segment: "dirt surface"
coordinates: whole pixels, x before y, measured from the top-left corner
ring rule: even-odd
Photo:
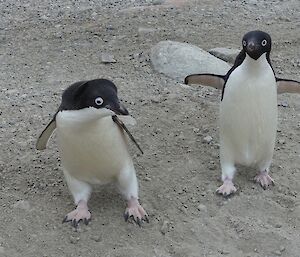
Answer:
[[[284,106],[279,107],[279,124],[276,148],[271,173],[276,183],[274,187],[264,190],[252,181],[256,173],[255,169],[239,167],[235,182],[239,190],[233,198],[224,199],[214,193],[220,183],[220,174],[218,136],[218,112],[220,93],[216,90],[197,87],[186,87],[152,70],[148,57],[149,49],[158,42],[165,39],[192,43],[206,50],[216,47],[240,47],[241,37],[250,30],[261,29],[270,33],[273,39],[273,51],[271,56],[276,73],[282,77],[300,79],[300,4],[298,0],[276,1],[235,1],[231,0],[195,1],[141,1],[66,1],[62,0],[40,1],[0,1],[0,53],[1,67],[0,138],[1,142],[0,179],[1,186],[0,195],[0,256],[46,257],[59,256],[123,256],[168,257],[205,256],[270,257],[277,256],[300,257],[300,146],[300,95],[280,95],[279,100]],[[46,151],[40,152],[35,150],[36,139],[58,107],[62,90],[75,81],[103,77],[113,80],[119,88],[119,94],[128,109],[139,123],[131,130],[143,148],[145,155],[139,155],[137,150],[131,145],[132,154],[138,172],[141,202],[150,215],[151,224],[144,224],[142,228],[124,221],[122,216],[126,203],[113,186],[95,187],[90,203],[93,219],[89,226],[81,226],[77,232],[68,224],[61,224],[64,215],[74,207],[62,174],[55,136]],[[117,62],[109,64],[100,63],[102,53],[112,53]],[[210,143],[202,142],[207,135],[213,138]]]

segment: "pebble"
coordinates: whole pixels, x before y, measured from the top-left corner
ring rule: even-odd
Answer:
[[[285,144],[286,143],[284,139],[279,139],[278,142],[280,144]]]
[[[114,55],[107,53],[102,53],[101,56],[101,62],[104,63],[116,63],[116,60],[114,59]]]
[[[18,201],[12,205],[14,206],[12,207],[24,210],[28,210],[27,211],[31,209],[30,203],[28,201],[24,200],[20,200]]]
[[[101,236],[95,235],[91,237],[92,240],[96,242],[98,242],[102,241],[102,240]]]
[[[281,251],[277,250],[278,251],[274,251],[274,254],[277,256],[281,256],[282,252],[281,254]]]
[[[205,205],[201,204],[200,203],[197,207],[198,210],[202,212],[207,212],[207,207]]]
[[[281,245],[280,248],[280,250],[281,252],[285,251],[285,247]]]
[[[70,239],[70,243],[74,244],[78,244],[76,243],[81,239],[78,237],[70,236],[69,241]]]
[[[163,223],[160,229],[160,232],[164,235],[168,232],[169,226],[169,221],[165,220],[164,222],[163,220]]]
[[[212,140],[213,138],[212,137],[208,135],[209,136],[204,137],[203,140],[204,143],[208,143],[209,144]]]

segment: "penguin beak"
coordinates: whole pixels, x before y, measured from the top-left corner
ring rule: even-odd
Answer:
[[[107,105],[104,107],[114,112],[115,114],[120,115],[129,115],[129,114],[128,110],[121,104],[120,103],[116,104],[114,106],[110,105]]]
[[[246,47],[246,51],[250,57],[254,59],[255,60],[256,60],[261,56],[262,52],[260,50],[260,45],[254,41],[249,41]]]

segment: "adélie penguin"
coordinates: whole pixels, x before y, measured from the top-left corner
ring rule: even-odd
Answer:
[[[277,93],[300,93],[300,82],[293,80],[281,79],[276,77],[270,61],[271,43],[271,39],[270,35],[262,31],[252,31],[245,34],[242,40],[242,46],[243,48],[237,57],[233,66],[226,75],[210,74],[195,74],[185,77],[185,84],[200,84],[213,87],[218,89],[222,89],[222,97],[220,105],[220,159],[223,185],[217,189],[217,193],[227,196],[233,193],[237,190],[233,183],[233,178],[236,171],[235,164],[240,164],[250,166],[254,166],[258,168],[259,174],[253,179],[265,189],[274,182],[269,173],[271,163],[274,150],[277,127]]]
[[[123,196],[127,201],[127,207],[124,214],[125,220],[132,219],[139,225],[144,221],[148,222],[148,215],[138,201],[138,184],[134,165],[131,157],[129,153],[127,141],[124,132],[124,128],[131,138],[134,139],[127,129],[124,123],[131,123],[135,121],[129,114],[127,110],[120,102],[117,95],[117,88],[111,81],[104,79],[96,79],[94,80],[77,82],[66,89],[63,94],[61,103],[52,120],[40,135],[36,146],[38,150],[46,149],[46,145],[51,135],[56,128],[57,132],[57,141],[60,152],[63,170],[67,184],[76,204],[76,209],[72,211],[65,216],[64,222],[70,222],[76,228],[81,220],[87,225],[91,219],[91,214],[88,207],[88,201],[90,197],[92,189],[91,185],[96,184],[105,184],[111,182],[115,182]]]

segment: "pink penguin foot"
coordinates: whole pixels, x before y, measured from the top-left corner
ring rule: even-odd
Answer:
[[[217,193],[222,195],[225,196],[225,197],[230,195],[236,192],[237,190],[232,181],[233,180],[227,179],[225,179],[222,186],[219,187],[216,191]]]
[[[72,226],[76,228],[77,228],[79,223],[82,221],[83,221],[87,226],[91,219],[91,214],[89,210],[88,209],[87,203],[85,201],[81,200],[82,201],[79,201],[78,205],[75,210],[72,211],[66,215],[63,221],[63,223],[66,222],[71,222]]]
[[[274,180],[270,177],[266,171],[261,172],[256,176],[255,176],[254,180],[255,182],[260,184],[264,190],[265,189],[270,185],[274,185]]]
[[[132,199],[128,200],[128,205],[125,211],[124,215],[125,221],[128,221],[130,219],[140,226],[141,226],[142,222],[145,221],[148,223],[149,223],[148,215],[141,205],[139,203],[137,199],[135,198],[130,198]]]

